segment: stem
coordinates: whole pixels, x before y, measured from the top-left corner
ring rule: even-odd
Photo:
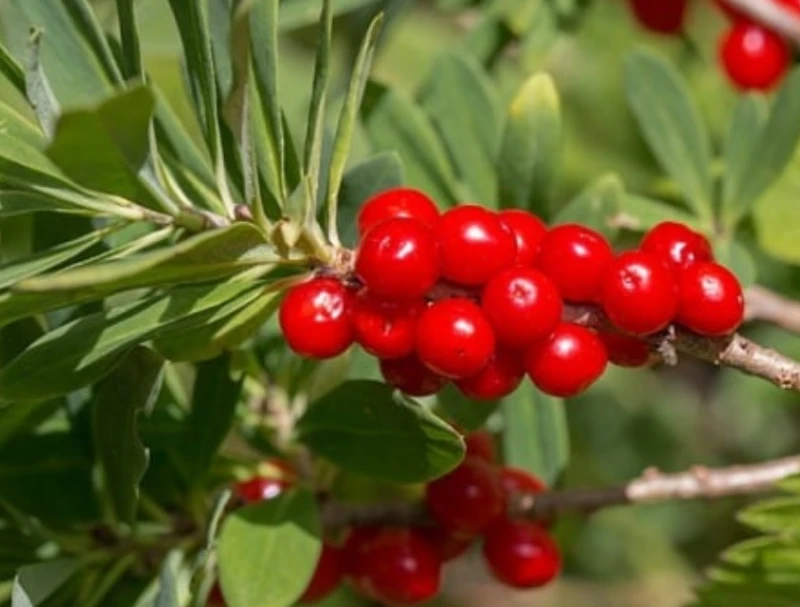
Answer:
[[[790,332],[800,334],[800,302],[789,299],[758,285],[750,286],[745,292],[746,312],[746,320],[760,320],[774,324]]]

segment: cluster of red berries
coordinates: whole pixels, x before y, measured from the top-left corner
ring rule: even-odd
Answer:
[[[729,271],[712,261],[712,251],[705,237],[677,223],[662,223],[646,235],[639,250],[616,256],[601,233],[574,223],[548,229],[538,217],[521,210],[491,211],[475,205],[460,205],[440,214],[433,201],[419,191],[403,188],[386,191],[365,202],[357,221],[362,238],[354,262],[354,279],[320,275],[289,290],[280,308],[280,322],[287,344],[299,354],[314,358],[335,357],[355,342],[378,359],[385,381],[410,395],[421,396],[435,394],[450,380],[470,399],[498,399],[514,391],[526,373],[542,392],[563,398],[578,395],[600,377],[609,361],[626,366],[646,365],[650,357],[650,346],[640,338],[659,332],[674,321],[704,336],[721,336],[736,330],[743,317],[743,299],[738,281]],[[602,333],[562,320],[564,303],[601,305],[616,330]]]
[[[790,45],[781,35],[738,11],[725,0],[712,0],[732,20],[732,24],[721,40],[719,50],[720,61],[727,75],[736,86],[745,90],[769,90],[778,84],[789,68],[791,61]],[[682,31],[690,0],[629,0],[632,11],[639,22],[649,30],[664,34],[673,35]],[[800,0],[769,0],[783,7],[800,15]]]
[[[541,480],[522,470],[496,465],[492,437],[483,431],[466,436],[467,457],[455,470],[427,485],[424,500],[433,523],[425,526],[409,527],[376,525],[355,527],[324,543],[314,574],[299,602],[309,604],[322,600],[346,580],[354,591],[373,600],[392,605],[409,605],[426,601],[439,594],[442,564],[461,555],[481,537],[484,560],[497,581],[515,588],[536,588],[553,581],[561,569],[560,551],[544,525],[506,515],[512,496],[541,493],[547,489]],[[257,477],[236,486],[236,491],[241,501],[248,503],[273,498],[292,484],[292,479]],[[224,605],[220,590],[216,588],[210,605]]]

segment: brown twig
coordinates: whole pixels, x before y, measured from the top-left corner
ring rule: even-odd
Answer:
[[[789,299],[761,286],[755,285],[745,290],[745,319],[749,321],[761,320],[774,324],[788,331],[800,334],[800,302]]]
[[[652,469],[626,484],[608,487],[575,489],[520,496],[510,509],[516,514],[534,519],[545,519],[559,512],[571,511],[589,513],[602,508],[628,504],[645,504],[679,500],[716,499],[730,496],[758,494],[772,491],[780,481],[800,473],[800,455],[757,464],[736,466],[714,469],[698,466],[684,472],[668,474]],[[347,504],[332,501],[323,505],[323,522],[329,528],[339,528],[355,525],[380,524],[424,524],[428,522],[423,506],[418,503]]]
[[[796,45],[800,47],[800,17],[782,4],[773,0],[726,0],[727,4],[750,17],[755,21],[782,35]]]

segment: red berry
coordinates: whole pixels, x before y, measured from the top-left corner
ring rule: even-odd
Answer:
[[[490,570],[499,581],[512,587],[521,589],[540,587],[552,581],[559,573],[561,566],[561,556],[557,546],[547,531],[537,524],[528,521],[504,520],[489,528],[484,536],[483,553]]]
[[[372,228],[386,220],[394,218],[407,218],[415,220],[430,229],[434,228],[439,218],[439,212],[434,202],[423,193],[412,188],[401,187],[386,190],[375,195],[364,203],[358,214],[358,225],[359,233],[362,237]]]
[[[398,302],[381,300],[364,291],[355,298],[351,319],[356,341],[367,352],[382,359],[399,358],[412,355],[414,348],[417,321],[426,304],[422,299]]]
[[[348,574],[355,588],[361,593],[374,600],[395,605],[405,605],[419,603],[433,598],[439,592],[441,573],[441,561],[435,549],[419,531],[413,529],[395,528],[384,528],[353,540],[348,539]]]
[[[448,561],[456,559],[467,551],[474,541],[475,537],[465,537],[454,535],[443,528],[439,526],[425,527],[419,530],[435,549],[437,553],[442,561]]]
[[[651,31],[664,34],[677,34],[682,31],[688,0],[629,0],[633,12],[636,18],[642,26]]]
[[[674,222],[661,222],[646,233],[640,244],[640,249],[657,257],[676,270],[681,270],[695,263],[703,261],[711,261],[713,257],[711,246],[707,239],[701,234],[692,230],[681,224]]]
[[[483,459],[475,458],[466,458],[457,468],[445,475],[429,483],[426,488],[425,502],[430,515],[446,529],[453,533],[468,535],[479,533],[496,519],[504,513],[505,502],[499,475],[495,467]]]
[[[291,487],[292,483],[283,479],[257,476],[248,480],[237,483],[234,488],[237,495],[247,503],[251,503],[271,499],[276,497],[285,490]]]
[[[786,9],[799,15],[800,15],[800,0],[776,0],[777,3],[781,5]]]
[[[488,364],[495,349],[495,339],[493,331],[480,308],[470,300],[459,298],[439,300],[425,310],[419,320],[417,327],[417,352],[421,361],[432,370],[441,375],[453,379],[469,377],[478,373]]]
[[[516,251],[515,265],[522,266],[533,266],[539,251],[541,240],[547,232],[547,228],[543,221],[531,213],[516,208],[499,211],[498,216],[502,224],[511,231],[514,236],[516,244]]]
[[[677,311],[678,301],[677,285],[673,274],[667,265],[658,258],[648,253],[639,251],[630,251],[622,254],[609,265],[602,284],[601,299],[604,311],[613,324],[620,330],[635,335],[648,335],[662,330],[673,320]]]
[[[546,483],[536,476],[522,469],[509,466],[505,466],[500,469],[501,480],[501,484],[507,500],[512,498],[512,496],[523,494],[535,494],[544,492],[548,490]]]
[[[319,277],[295,286],[288,291],[281,304],[279,315],[279,323],[284,336],[290,348],[302,356],[321,359],[334,357],[344,352],[353,343],[353,334],[350,319],[350,312],[352,304],[352,295],[340,281],[325,277]]]
[[[451,209],[442,215],[436,230],[441,252],[442,276],[455,283],[471,286],[482,285],[500,271],[513,265],[516,255],[515,238],[511,231],[502,223],[497,215],[477,205],[462,205]]]
[[[648,343],[640,339],[617,333],[600,332],[599,336],[608,354],[609,362],[621,367],[639,367],[647,365],[651,359],[651,348]]]
[[[372,228],[363,239],[359,247],[355,263],[355,273],[374,296],[389,299],[414,299],[424,296],[437,282],[439,275],[439,257],[436,242],[432,232],[421,224],[413,220],[405,218],[387,220]]]
[[[339,549],[327,543],[323,543],[322,549],[313,575],[306,589],[298,601],[305,604],[313,603],[321,600],[334,591],[339,584],[343,576],[342,559]]]
[[[722,40],[720,47],[720,59],[729,78],[739,88],[745,90],[768,90],[777,85],[788,69],[791,57],[788,45],[778,34],[757,24],[747,21],[736,22]]]
[[[613,253],[606,239],[596,231],[576,224],[566,224],[552,229],[542,240],[540,253],[537,259],[537,267],[554,281],[563,299],[573,302],[591,302],[596,300],[599,295],[601,281],[606,268],[613,258]]]
[[[694,265],[681,274],[679,283],[680,303],[677,319],[680,324],[701,335],[712,337],[724,336],[734,332],[743,321],[744,311],[744,300],[741,286],[736,276],[719,264],[708,262]]]
[[[477,374],[457,381],[456,384],[462,393],[469,398],[479,400],[495,400],[511,394],[520,384],[524,375],[524,368],[520,354],[499,349],[492,357],[488,364]]]
[[[484,460],[490,463],[494,462],[496,458],[494,440],[491,434],[485,430],[478,430],[468,434],[464,438],[466,446],[466,457],[476,457]]]
[[[571,397],[583,392],[601,376],[607,364],[607,355],[601,341],[592,331],[572,323],[561,323],[548,339],[536,344],[528,351],[525,361],[526,370],[534,384],[544,393],[560,397]]]
[[[530,268],[517,267],[506,270],[497,275],[488,282],[484,288],[482,296],[482,308],[495,332],[498,342],[510,348],[523,348],[547,336],[560,321],[563,307],[560,295],[553,281],[540,271]]]
[[[215,583],[211,589],[207,601],[207,607],[225,607],[226,603],[220,587],[219,583]]]
[[[437,393],[448,383],[447,379],[435,373],[426,367],[414,354],[400,359],[385,359],[380,361],[380,369],[385,382],[411,396],[429,396]]]
[[[736,21],[747,18],[746,15],[728,3],[727,0],[713,0],[714,4],[729,18],[734,21]]]

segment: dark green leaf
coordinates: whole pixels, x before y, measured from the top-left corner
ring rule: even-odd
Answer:
[[[619,177],[613,174],[608,174],[601,177],[594,181],[582,192],[561,209],[552,220],[552,224],[578,223],[586,225],[612,238],[618,229],[612,221],[619,213],[625,193],[623,185]]]
[[[149,455],[139,436],[138,419],[140,414],[150,412],[160,392],[163,380],[164,360],[147,348],[137,346],[122,359],[113,372],[97,385],[94,392],[92,421],[94,434],[94,450],[99,466],[103,487],[108,494],[117,520],[132,524],[136,516],[139,488],[139,484],[147,468]]]
[[[0,44],[0,74],[6,77],[16,90],[20,93],[24,95],[25,91],[25,75],[22,67],[13,56],[5,45]]]
[[[75,558],[61,558],[22,567],[15,578],[12,593],[12,607],[36,607],[43,604],[46,599],[54,595],[80,568],[80,561]]]
[[[227,604],[231,607],[286,607],[294,603],[304,590],[314,570],[321,547],[320,536],[321,531],[315,496],[307,490],[301,489],[281,494],[275,498],[239,509],[228,517],[221,531],[218,544],[220,582]]]
[[[129,79],[143,77],[143,68],[136,15],[134,8],[134,0],[116,0],[122,52],[122,67],[125,77]]]
[[[616,218],[616,223],[619,227],[639,232],[643,232],[664,221],[672,221],[682,223],[700,231],[705,231],[703,223],[694,216],[682,208],[638,195],[623,192],[620,202],[619,213]]]
[[[795,607],[797,603],[797,598],[800,594],[800,584],[785,584],[777,585],[764,582],[760,583],[749,582],[745,584],[717,584],[699,592],[699,602],[695,607]]]
[[[285,30],[303,27],[315,24],[319,21],[320,0],[292,0],[282,4],[280,12],[280,27]],[[379,0],[333,0],[332,14],[336,16],[355,11],[364,7],[377,4]]]
[[[114,56],[107,38],[88,0],[66,0],[65,4],[83,40],[90,48],[97,62],[102,66],[107,80],[118,85],[122,84],[124,79]]]
[[[344,383],[313,404],[297,425],[298,438],[317,453],[346,469],[366,475],[397,482],[422,482],[443,475],[458,464],[464,453],[463,441],[447,424],[415,402],[401,395],[385,384],[363,380],[357,380]]]
[[[475,430],[484,426],[489,417],[497,410],[498,401],[482,402],[477,406],[475,401],[465,396],[458,388],[451,384],[447,386],[437,394],[437,410],[447,419],[456,423],[461,430],[468,431]]]

